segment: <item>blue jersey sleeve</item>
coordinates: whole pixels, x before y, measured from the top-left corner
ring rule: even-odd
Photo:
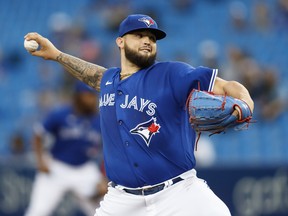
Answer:
[[[170,83],[175,97],[178,101],[181,104],[185,104],[188,96],[193,89],[199,89],[205,91],[212,91],[217,74],[218,70],[205,67],[199,67],[195,68],[188,64],[184,63],[176,63],[171,67],[173,68],[170,72]]]
[[[52,134],[56,134],[58,129],[58,125],[59,117],[60,117],[58,112],[55,110],[53,111],[47,115],[47,117],[45,118],[43,122],[43,126],[46,132],[48,132]]]

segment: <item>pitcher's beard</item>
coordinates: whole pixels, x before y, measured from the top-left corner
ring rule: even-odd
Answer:
[[[135,51],[131,49],[127,46],[124,47],[125,53],[125,57],[132,63],[137,66],[141,68],[145,68],[150,66],[154,64],[156,59],[156,55],[157,53],[154,54],[149,56],[144,56]]]

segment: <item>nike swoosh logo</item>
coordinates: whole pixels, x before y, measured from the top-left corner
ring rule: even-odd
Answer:
[[[109,81],[108,80],[105,84],[105,85],[109,85],[113,83]]]

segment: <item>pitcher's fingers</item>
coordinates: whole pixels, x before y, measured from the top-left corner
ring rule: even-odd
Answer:
[[[242,118],[242,114],[241,116],[242,112],[241,114],[241,109],[237,106],[234,107],[235,109],[233,113],[233,115],[235,115],[238,119],[239,120],[243,119]]]
[[[24,39],[29,41],[30,40],[34,40],[39,43],[40,43],[42,38],[43,38],[41,35],[36,32],[32,32],[27,34],[24,36]]]
[[[44,59],[44,54],[42,50],[40,48],[39,50],[31,51],[27,51],[33,56],[43,57]]]
[[[31,37],[39,36],[40,35],[36,32],[31,32],[27,33],[24,37],[24,38]]]

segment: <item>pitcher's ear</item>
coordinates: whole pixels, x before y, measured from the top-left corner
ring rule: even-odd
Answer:
[[[116,43],[119,48],[122,48],[124,43],[123,38],[121,37],[117,37],[116,39]]]

